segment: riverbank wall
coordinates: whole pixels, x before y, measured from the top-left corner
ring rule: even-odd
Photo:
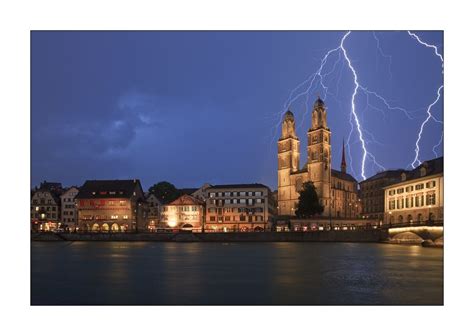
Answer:
[[[350,231],[321,231],[299,232],[251,232],[211,233],[190,233],[186,232],[172,233],[56,233],[48,232],[31,234],[31,241],[145,241],[168,242],[380,242],[388,239],[388,232],[385,230],[354,230]]]

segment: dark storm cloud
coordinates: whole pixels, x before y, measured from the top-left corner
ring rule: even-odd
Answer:
[[[271,140],[275,126],[280,133],[280,127],[276,122],[290,91],[315,70],[325,51],[338,45],[343,32],[33,32],[32,37],[32,100],[31,131],[32,185],[46,179],[58,180],[66,184],[81,184],[85,179],[104,178],[140,177],[144,187],[161,180],[168,180],[182,187],[198,186],[205,182],[222,183],[262,182],[274,188],[277,180],[276,142]],[[347,49],[358,71],[361,84],[376,91],[397,104],[412,110],[427,106],[431,102],[442,79],[439,61],[430,50],[417,44],[406,32],[385,32],[377,34],[385,54],[391,54],[391,62],[379,55],[372,32],[355,32],[347,39]],[[386,168],[404,168],[413,160],[414,144],[419,127],[426,114],[422,108],[410,121],[401,113],[382,112],[367,105],[367,99],[361,95],[356,102],[371,151]],[[332,133],[333,166],[338,168],[343,136],[352,148],[347,150],[349,169],[356,178],[360,178],[361,148],[357,135],[349,126],[350,101],[354,86],[352,75],[344,63],[340,62],[326,83],[329,87],[326,103],[328,108],[328,123]],[[298,125],[302,167],[306,159],[306,131],[310,126],[310,113],[305,114],[305,98],[291,105]],[[439,142],[442,125],[429,123],[425,129],[421,152],[421,160],[433,158],[432,146]],[[423,32],[423,38],[433,43],[442,44],[442,32]],[[306,103],[310,107],[323,88],[315,84]],[[431,111],[442,120],[442,101]],[[325,71],[330,72],[338,58],[334,55]],[[379,168],[367,162],[368,176]],[[371,105],[384,108],[380,103],[370,101]]]

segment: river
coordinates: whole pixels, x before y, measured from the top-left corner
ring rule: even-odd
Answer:
[[[443,304],[443,249],[370,243],[173,243],[148,242],[31,242],[31,305],[87,305],[118,304],[122,305],[197,304],[322,304],[326,305],[379,304]]]

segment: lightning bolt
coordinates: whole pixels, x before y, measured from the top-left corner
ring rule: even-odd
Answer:
[[[275,125],[274,129],[274,133],[273,142],[275,139],[278,131],[278,127],[281,123],[284,115],[292,103],[293,103],[301,97],[305,95],[308,96],[309,92],[313,86],[315,81],[318,76],[320,80],[324,77],[321,73],[328,60],[329,56],[341,48],[337,47],[328,51],[322,59],[320,64],[317,70],[312,74],[304,81],[302,82],[296,87],[291,91],[289,96],[285,103],[283,110],[279,114],[279,122]],[[304,86],[309,82],[305,90],[295,95],[298,89]],[[306,109],[305,114],[306,116],[308,108]]]
[[[428,107],[426,111],[427,116],[423,122],[420,126],[416,143],[415,144],[415,155],[414,159],[411,164],[412,168],[415,168],[417,164],[421,164],[419,157],[420,148],[419,147],[419,143],[423,135],[423,131],[425,126],[431,118],[435,122],[443,124],[442,122],[434,117],[431,113],[431,108],[439,101],[441,94],[440,93],[444,86],[442,84],[437,91],[437,95],[435,99]],[[428,48],[433,48],[435,55],[439,58],[441,62],[442,74],[444,74],[444,60],[442,55],[438,51],[438,47],[435,45],[429,44],[421,40],[417,34],[408,31],[408,34],[420,44]],[[444,131],[439,142],[439,144],[433,147],[433,151],[436,155],[436,153],[434,149],[443,141]]]
[[[435,157],[438,157],[438,152],[437,154],[436,148],[440,146],[443,140],[444,135],[444,131],[443,131],[440,138],[439,142],[432,148],[433,154],[434,152]]]
[[[389,69],[390,79],[394,78],[393,77],[391,69],[392,63],[392,56],[390,55],[386,55],[383,51],[380,45],[380,42],[375,32],[373,32],[373,36],[376,41],[377,45],[377,49],[382,56],[389,59]]]
[[[358,73],[349,56],[345,43],[352,31],[347,31],[342,37],[338,46],[332,49],[328,50],[319,63],[314,73],[313,73],[291,91],[284,105],[283,109],[278,115],[279,122],[275,126],[275,139],[278,128],[282,121],[285,113],[292,104],[302,97],[305,97],[304,105],[305,109],[301,123],[297,128],[301,127],[308,112],[308,104],[309,94],[312,89],[320,85],[323,92],[323,100],[329,94],[340,104],[337,98],[339,94],[339,82],[346,63],[352,75],[354,87],[351,96],[351,107],[349,115],[349,123],[351,127],[347,142],[350,167],[353,173],[351,149],[351,140],[353,133],[356,133],[357,138],[356,142],[360,142],[362,153],[360,172],[361,179],[366,179],[366,172],[367,162],[371,161],[376,169],[385,170],[384,166],[378,162],[374,154],[369,151],[368,146],[369,143],[379,143],[372,134],[363,127],[356,104],[356,99],[362,94],[366,96],[366,108],[362,113],[369,107],[384,114],[384,118],[386,118],[386,111],[403,113],[407,119],[411,120],[415,117],[413,113],[419,109],[411,111],[403,107],[399,106],[393,104],[379,93],[364,86],[360,82]],[[422,137],[425,125],[431,120],[443,124],[431,112],[432,107],[437,103],[440,98],[440,92],[443,86],[438,88],[438,94],[436,100],[429,105],[426,112],[427,116],[421,126],[415,146],[415,159],[411,166],[418,162],[419,148],[419,143]],[[335,72],[341,60],[341,56],[344,61],[340,69],[336,84],[337,88],[336,95],[329,91],[329,85],[325,83],[325,78]],[[443,57],[438,51],[438,47],[427,43],[423,41],[415,34],[409,31],[408,34],[425,47],[433,48],[435,53],[440,58],[443,66]],[[374,31],[373,33],[374,39],[376,40],[378,52],[385,58],[389,59],[389,69],[390,77],[392,78],[391,66],[392,62],[392,57],[384,52],[380,45],[380,41]],[[332,54],[338,54],[338,58],[333,65],[331,70],[327,72],[323,72]],[[441,144],[442,138],[439,143],[433,147],[433,152],[436,153],[435,149]],[[378,106],[374,105],[374,99],[381,103]],[[365,135],[369,136],[370,141],[365,138]]]
[[[440,93],[443,88],[443,84],[438,88],[437,92],[437,96],[435,100],[428,107],[427,111],[427,115],[428,115],[421,125],[419,131],[417,139],[415,146],[415,157],[412,163],[411,164],[412,168],[415,168],[416,164],[420,165],[422,163],[419,159],[419,150],[420,152],[419,143],[420,142],[423,132],[424,128],[427,122],[431,119],[435,120],[437,119],[434,119],[431,113],[431,109],[438,101],[440,99],[441,93]]]

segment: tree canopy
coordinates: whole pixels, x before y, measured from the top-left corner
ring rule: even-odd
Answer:
[[[296,209],[295,213],[298,218],[311,218],[317,214],[321,214],[324,210],[324,206],[321,205],[319,199],[316,189],[314,184],[310,181],[303,183],[302,189],[299,194],[299,199],[296,205]]]
[[[157,183],[150,187],[148,191],[153,194],[164,204],[168,203],[174,200],[180,196],[181,196],[181,192],[172,184],[166,181],[162,181]]]

